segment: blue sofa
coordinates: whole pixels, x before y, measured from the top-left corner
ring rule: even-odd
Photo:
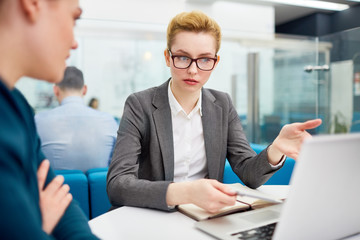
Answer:
[[[54,173],[63,175],[66,183],[70,185],[70,190],[75,200],[77,200],[87,216],[90,219],[94,218],[108,211],[111,206],[106,191],[106,179],[108,168],[97,168],[88,170],[85,174],[79,170],[58,170]],[[293,159],[288,158],[282,168],[277,172],[274,175],[266,184],[273,185],[285,185],[289,184],[290,179],[295,163]],[[224,176],[223,183],[231,183],[242,182],[232,170],[230,164],[226,161],[224,172]],[[257,154],[267,146],[256,144],[251,144],[251,146]]]
[[[77,201],[85,214],[89,219],[96,217],[106,212],[111,206],[107,196],[106,189],[106,179],[108,168],[95,168],[87,171],[85,175],[81,170],[55,170],[55,175],[64,175],[65,183],[70,186],[70,192],[73,196],[73,199]]]
[[[80,170],[56,170],[54,171],[56,175],[63,175],[64,177],[64,182],[70,186],[70,193],[72,194],[73,198],[73,199],[77,201],[87,217],[89,220],[89,188],[88,179],[84,173]]]
[[[295,160],[290,158],[287,158],[283,167],[272,176],[265,184],[266,185],[287,185],[289,184],[293,169],[295,165]],[[233,172],[231,167],[228,161],[226,161],[225,165],[223,182],[226,183],[235,183],[239,182],[243,184],[242,182],[234,172]],[[250,144],[253,149],[256,153],[259,153],[267,147],[268,146],[256,144]]]
[[[89,194],[90,210],[90,214],[91,218],[94,218],[106,212],[110,209],[111,205],[108,198],[106,190],[106,180],[108,169],[109,168],[94,168],[96,169],[92,169],[88,170],[86,174],[88,178],[89,186]]]

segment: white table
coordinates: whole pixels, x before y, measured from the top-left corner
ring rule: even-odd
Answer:
[[[194,220],[186,216],[179,212],[174,212],[170,213],[157,210],[131,207],[122,207],[99,216],[89,221],[89,224],[94,234],[95,234],[102,239],[107,240],[129,239],[134,240],[140,239],[173,240],[181,239],[182,240],[187,239],[206,240],[213,239],[211,236],[204,233],[194,227]],[[258,189],[263,192],[276,194],[274,195],[285,198],[289,189],[288,185],[277,185],[279,186],[264,185]]]

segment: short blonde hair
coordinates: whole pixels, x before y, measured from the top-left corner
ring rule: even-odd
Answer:
[[[167,29],[167,47],[170,51],[175,38],[176,34],[183,31],[196,32],[196,33],[201,32],[209,33],[214,37],[216,45],[216,55],[220,49],[221,39],[221,31],[220,26],[216,23],[217,22],[202,12],[200,11],[192,11],[190,12],[183,12],[175,16],[170,22]]]

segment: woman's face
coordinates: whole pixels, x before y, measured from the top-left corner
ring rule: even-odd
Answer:
[[[74,29],[75,22],[80,16],[82,12],[78,0],[47,0],[43,1],[39,1],[43,10],[39,12],[37,21],[34,25],[34,31],[30,32],[34,35],[30,39],[34,52],[32,53],[33,71],[35,71],[29,74],[39,79],[43,79],[50,82],[60,82],[63,76],[66,66],[66,60],[70,55],[70,49],[77,49],[77,43],[74,38],[73,27]]]
[[[94,100],[91,105],[92,108],[97,109],[98,109],[98,106],[99,104],[97,100]]]
[[[199,33],[184,31],[176,34],[175,38],[170,50],[173,56],[183,56],[188,57],[194,59],[202,57],[215,58],[216,54],[216,50],[215,39],[211,34],[202,32]],[[172,79],[172,89],[178,92],[186,94],[189,93],[198,93],[203,86],[208,80],[210,76],[212,71],[206,71],[200,70],[194,61],[187,69],[179,69],[174,66],[174,63],[168,52],[165,55],[165,57],[167,66],[170,67]],[[216,66],[218,60],[215,65]]]

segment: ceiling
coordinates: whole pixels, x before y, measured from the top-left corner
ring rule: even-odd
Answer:
[[[317,12],[326,13],[332,14],[336,11],[332,11],[310,8],[287,5],[277,3],[273,3],[267,2],[260,0],[225,0],[228,1],[258,5],[269,5],[274,6],[275,10],[275,24],[277,25],[285,23]],[[360,2],[356,2],[349,0],[316,0],[319,1],[338,3],[346,4],[350,6],[360,5]],[[193,2],[211,3],[218,1],[223,1],[221,0],[188,0],[186,1]]]

